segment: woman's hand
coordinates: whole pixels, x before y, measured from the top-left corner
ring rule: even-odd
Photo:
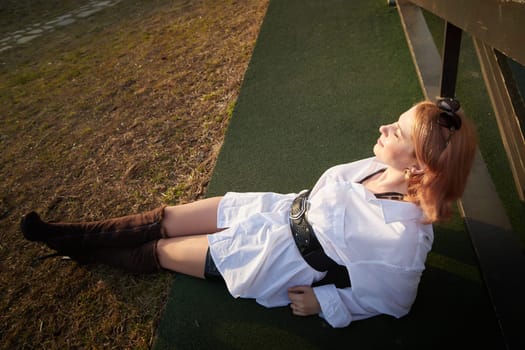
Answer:
[[[296,286],[288,289],[288,295],[291,302],[290,306],[292,310],[294,315],[303,316],[307,316],[317,314],[321,312],[321,308],[319,303],[315,295],[311,286]]]

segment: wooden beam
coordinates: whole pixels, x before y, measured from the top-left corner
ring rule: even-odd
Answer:
[[[461,44],[462,30],[449,22],[446,22],[443,48],[443,60],[441,76],[440,95],[442,97],[455,97],[455,90],[457,77],[459,58],[460,48]]]
[[[473,39],[480,63],[480,65],[490,99],[493,106],[498,126],[508,158],[517,189],[518,194],[521,200],[525,201],[525,141],[521,130],[520,123],[513,105],[511,97],[507,88],[505,80],[497,60],[496,55],[493,49],[478,39]]]
[[[470,235],[480,266],[481,270],[507,349],[525,349],[525,336],[522,319],[525,314],[525,258],[521,242],[512,230],[511,225],[480,153],[478,151],[464,194],[459,205]],[[415,66],[425,97],[432,99],[440,92],[441,59],[419,7],[410,2],[418,3],[424,0],[398,0],[398,10]],[[492,95],[497,99],[501,99],[501,92],[507,90],[495,85]],[[493,62],[489,67],[485,67],[484,75],[498,75],[488,70],[494,66]],[[486,84],[499,84],[499,81],[485,77]],[[484,45],[478,41],[475,46],[487,49]],[[503,116],[503,121],[508,118]],[[493,106],[499,106],[493,102]]]
[[[441,70],[441,58],[435,44],[431,33],[424,18],[420,8],[412,4],[407,0],[397,0],[397,7],[406,38],[416,69],[417,74],[424,94],[426,99],[431,100],[435,100],[440,94]]]
[[[440,0],[411,0],[414,4],[452,23],[456,26],[492,47],[496,48],[504,54],[525,66],[525,41],[523,37],[525,21],[525,1],[521,0]]]

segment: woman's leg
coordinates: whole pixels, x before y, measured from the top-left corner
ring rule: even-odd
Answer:
[[[79,260],[93,260],[120,267],[133,272],[142,269],[145,264],[149,272],[155,270],[157,254],[162,267],[197,277],[204,277],[204,265],[208,244],[205,234],[217,233],[217,210],[221,197],[216,197],[178,206],[157,208],[153,211],[125,217],[93,222],[71,223],[49,223],[42,221],[36,213],[27,214],[21,221],[21,229],[26,239],[43,242],[60,254],[70,256]],[[157,249],[150,249],[150,245],[159,240]],[[203,236],[193,236],[199,234]],[[181,239],[171,239],[173,237]]]
[[[208,240],[206,235],[195,235],[191,236],[185,236],[173,238],[162,239],[157,242],[157,254],[159,262],[162,268],[200,278],[204,278],[204,271],[207,249],[208,251]]]
[[[28,240],[42,242],[61,254],[68,255],[74,252],[97,248],[118,247],[135,247],[151,241],[160,239],[164,236],[161,228],[164,220],[164,213],[165,205],[153,210],[141,213],[98,221],[69,223],[65,222],[49,222],[42,220],[37,213],[32,212],[24,216],[21,220],[20,227],[24,237]]]
[[[221,230],[217,227],[217,212],[219,203],[222,197],[214,197],[182,205],[166,207],[164,213],[164,218],[162,224],[164,233],[166,238],[158,241],[157,248],[157,254],[158,260],[162,268],[200,278],[204,278],[205,263],[208,246],[207,234],[211,234]]]
[[[222,197],[213,197],[182,205],[165,207],[164,216],[162,224],[164,230],[165,236],[170,238],[175,237],[203,234],[210,234],[220,231],[217,227],[217,208]]]

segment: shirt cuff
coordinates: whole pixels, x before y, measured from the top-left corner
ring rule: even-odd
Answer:
[[[321,307],[322,312],[318,315],[323,318],[334,328],[340,328],[348,326],[352,320],[352,316],[343,302],[334,284],[329,284],[313,288],[316,297]]]

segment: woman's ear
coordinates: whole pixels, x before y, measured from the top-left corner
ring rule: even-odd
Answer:
[[[410,169],[411,174],[416,175],[420,175],[424,173],[426,168],[418,164],[414,164],[416,165],[412,165],[409,169]]]

